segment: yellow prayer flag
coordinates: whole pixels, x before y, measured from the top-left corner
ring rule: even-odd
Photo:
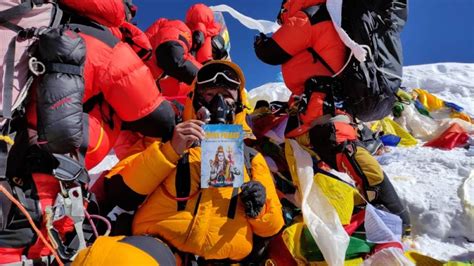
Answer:
[[[326,175],[322,173],[317,173],[313,178],[336,211],[339,217],[342,224],[345,225],[349,224],[351,219],[354,206],[354,194],[357,194],[356,189],[347,184],[340,181],[336,179]]]
[[[381,130],[386,134],[392,134],[400,137],[401,139],[399,144],[398,145],[403,147],[407,147],[416,145],[417,144],[417,140],[408,132],[404,129],[397,123],[390,118],[387,117],[383,119],[376,122],[372,124],[371,129],[373,131]]]

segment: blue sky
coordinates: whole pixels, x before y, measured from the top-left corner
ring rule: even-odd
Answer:
[[[443,62],[455,62],[474,63],[474,0],[410,0],[409,5],[409,19],[402,35],[405,61],[405,65],[412,65]],[[274,21],[281,4],[281,0],[205,0],[201,1],[187,0],[133,0],[139,9],[135,20],[143,31],[157,19],[162,17],[184,20],[185,14],[190,5],[201,2],[210,5],[227,4],[242,13],[254,18],[270,20]],[[258,86],[278,79],[280,67],[267,65],[259,61],[256,57],[253,50],[253,38],[259,32],[247,29],[227,14],[225,16],[227,25],[229,29],[232,47],[231,54],[233,61],[240,65],[246,75],[247,83],[247,88],[251,89]]]

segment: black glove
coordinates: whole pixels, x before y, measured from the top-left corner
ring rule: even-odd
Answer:
[[[266,190],[264,186],[260,182],[256,181],[250,181],[243,184],[241,188],[240,199],[244,205],[246,216],[252,218],[256,218],[260,213],[266,201]]]
[[[193,32],[192,37],[192,45],[191,52],[194,54],[200,49],[204,42],[205,38],[204,33],[200,31],[197,30]]]
[[[268,37],[263,33],[260,32],[260,34],[255,36],[254,43],[254,47],[257,47],[262,42],[263,42],[270,38]]]

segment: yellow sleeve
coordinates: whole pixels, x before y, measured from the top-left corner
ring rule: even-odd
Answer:
[[[163,143],[156,141],[143,150],[144,151],[132,155],[119,162],[107,175],[108,178],[116,175],[120,175],[127,186],[135,192],[142,195],[147,195],[154,191],[159,184],[176,168],[176,165],[180,157],[174,150],[170,143],[170,142]]]
[[[250,218],[248,220],[252,227],[254,233],[259,236],[264,237],[269,237],[278,233],[284,225],[282,210],[282,206],[277,195],[276,190],[272,176],[263,156],[261,154],[257,154],[253,159],[251,163],[252,165],[252,180],[259,181],[266,188],[266,203],[260,215],[254,219]]]

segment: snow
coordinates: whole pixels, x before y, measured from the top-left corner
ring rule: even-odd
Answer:
[[[276,101],[288,101],[291,93],[285,86],[283,82],[275,82],[273,83],[268,83],[261,86],[253,89],[248,92],[248,97],[249,103],[251,108],[253,108],[258,100],[265,100],[269,102]]]
[[[393,183],[402,201],[408,209],[413,226],[412,241],[412,248],[417,249],[421,253],[443,261],[454,260],[474,260],[474,157],[469,157],[466,149],[458,148],[448,151],[424,147],[420,145],[410,148],[393,148],[388,152],[377,158]],[[404,67],[404,85],[408,88],[423,88],[445,100],[460,104],[472,117],[474,113],[474,64],[445,63]],[[266,84],[252,90],[248,94],[252,108],[256,101],[260,99],[285,101],[289,96],[289,91],[285,88],[283,82]],[[101,166],[105,170],[117,161],[110,154]],[[95,173],[100,172],[94,169]]]
[[[448,151],[419,146],[412,148],[395,148],[381,156],[377,158],[393,183],[403,202],[407,207],[410,214],[415,245],[422,253],[441,260],[474,258],[474,243],[468,243],[474,241],[474,221],[464,209],[464,195],[460,193],[464,182],[474,167],[474,159],[465,155],[466,151],[460,148]]]
[[[391,179],[401,198],[409,211],[413,226],[413,233],[415,245],[421,252],[439,260],[465,260],[474,259],[474,181],[464,184],[471,174],[474,168],[474,157],[469,157],[465,149],[459,148],[448,151],[419,146],[411,148],[396,148],[378,158],[383,168]],[[404,85],[408,88],[422,88],[445,100],[454,102],[465,108],[466,112],[473,116],[474,112],[474,64],[446,63],[404,67]]]

